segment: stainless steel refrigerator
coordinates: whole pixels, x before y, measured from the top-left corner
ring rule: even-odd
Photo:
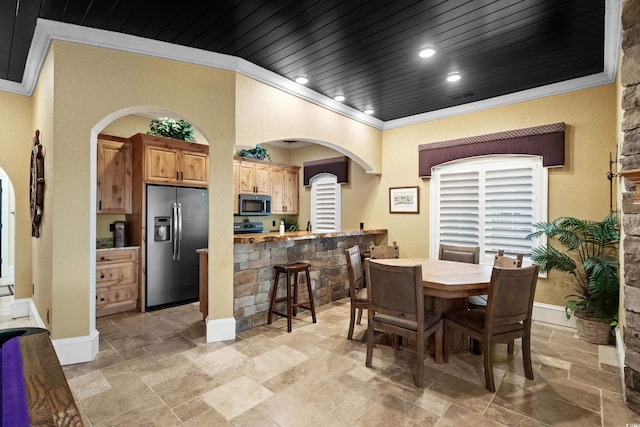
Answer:
[[[195,249],[208,247],[208,193],[207,189],[151,185],[147,185],[146,232],[146,308],[150,309],[196,301],[199,295],[199,256]]]

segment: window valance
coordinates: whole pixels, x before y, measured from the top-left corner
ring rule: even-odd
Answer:
[[[497,133],[419,145],[419,177],[431,177],[431,167],[454,160],[471,157],[496,154],[525,154],[543,156],[543,167],[564,166],[564,145],[565,123],[560,123],[514,130]]]
[[[319,174],[323,173],[327,173],[337,176],[337,183],[348,182],[348,157],[342,155],[341,157],[331,158],[305,162],[303,164],[303,180],[305,186],[310,185],[310,179]]]

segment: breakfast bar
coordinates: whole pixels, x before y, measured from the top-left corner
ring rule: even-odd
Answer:
[[[299,231],[287,232],[282,235],[276,232],[239,234],[234,236],[234,312],[237,332],[266,324],[269,308],[269,292],[274,284],[275,276],[274,265],[303,261],[311,264],[310,274],[316,307],[347,297],[349,288],[344,250],[356,244],[364,251],[368,243],[381,244],[387,237],[387,229],[371,229],[367,230],[344,230],[336,232],[311,232]],[[205,317],[208,313],[207,300],[207,277],[208,249],[199,249],[200,259],[200,297],[201,311]]]

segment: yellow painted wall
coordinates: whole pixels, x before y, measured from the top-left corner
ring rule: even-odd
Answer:
[[[382,132],[372,127],[360,123],[242,75],[238,75],[236,118],[237,143],[244,146],[250,146],[276,140],[288,140],[309,139],[330,144],[343,153],[348,152],[356,154],[374,170],[379,172],[381,163],[380,146],[382,139]]]
[[[53,233],[54,213],[57,209],[54,204],[56,188],[55,178],[58,171],[55,165],[55,160],[57,155],[54,138],[55,125],[53,107],[55,88],[55,71],[54,67],[55,57],[54,51],[52,49],[47,56],[40,73],[39,83],[33,94],[33,127],[40,130],[40,139],[43,147],[45,180],[43,213],[39,238],[32,238],[32,274],[33,294],[29,288],[26,293],[32,295],[33,301],[45,326],[53,332],[52,328],[53,268],[54,237]],[[72,234],[73,227],[67,231]],[[28,188],[24,189],[29,197]],[[84,308],[80,308],[81,314]]]
[[[16,298],[27,298],[31,296],[32,258],[29,188],[29,174],[31,147],[34,130],[32,119],[33,98],[0,91],[0,115],[8,125],[0,126],[0,167],[4,170],[11,181],[15,191],[15,232],[14,269]]]
[[[396,129],[386,130],[383,135],[383,142],[381,187],[375,195],[374,223],[389,224],[389,240],[396,240],[406,256],[429,257],[429,180],[418,178],[418,145],[428,143],[561,122],[566,122],[565,167],[549,169],[549,185],[548,216],[550,220],[563,215],[599,220],[609,213],[609,182],[604,176],[608,170],[609,152],[616,153],[617,122],[616,111],[616,86],[612,84],[554,96]],[[389,214],[387,207],[389,186],[420,186],[420,215]],[[570,281],[566,275],[551,273],[548,279],[540,279],[535,301],[564,306],[565,297],[571,290]]]
[[[55,53],[54,76],[55,97],[53,101],[54,131],[52,136],[55,153],[51,160],[56,173],[52,178],[55,195],[45,213],[45,224],[51,236],[52,248],[52,265],[39,267],[41,277],[51,277],[53,327],[52,336],[58,338],[87,335],[89,310],[90,247],[96,243],[90,240],[91,188],[90,169],[95,162],[90,141],[91,130],[103,119],[115,112],[132,107],[147,106],[175,112],[180,116],[186,118],[210,140],[210,191],[223,200],[232,198],[231,159],[234,140],[235,75],[229,72],[155,58],[63,42],[54,42],[52,48]],[[210,218],[209,237],[219,243],[209,250],[213,263],[209,271],[215,272],[215,280],[209,280],[221,286],[210,303],[211,311],[223,318],[232,316],[232,219],[223,203],[217,203],[213,196],[210,200]],[[42,77],[37,89],[44,91]],[[76,307],[73,311],[63,308]]]

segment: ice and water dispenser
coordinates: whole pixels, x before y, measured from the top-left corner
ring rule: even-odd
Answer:
[[[154,217],[154,241],[171,241],[171,217]]]

